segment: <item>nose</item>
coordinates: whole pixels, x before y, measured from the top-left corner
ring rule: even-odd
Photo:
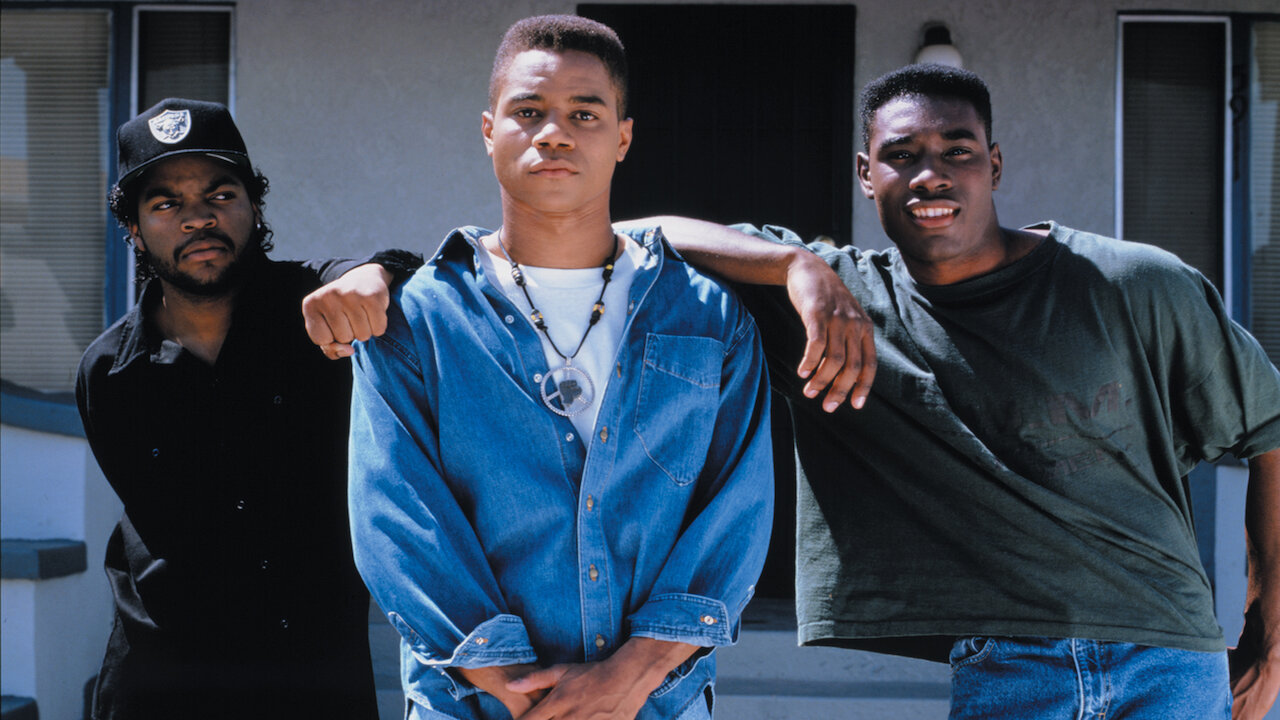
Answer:
[[[549,113],[533,139],[535,145],[542,149],[560,149],[565,150],[574,148],[574,140],[562,116]]]
[[[941,163],[937,160],[926,157],[919,162],[916,172],[912,178],[910,186],[912,190],[921,193],[932,193],[951,188],[951,180]]]
[[[181,219],[183,232],[188,232],[216,226],[216,216],[209,204],[204,202],[192,202],[183,206],[184,213]]]

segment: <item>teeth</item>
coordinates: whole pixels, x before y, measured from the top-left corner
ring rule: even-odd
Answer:
[[[954,214],[955,210],[948,208],[927,208],[916,208],[911,211],[914,216],[918,218],[933,218],[949,216]]]

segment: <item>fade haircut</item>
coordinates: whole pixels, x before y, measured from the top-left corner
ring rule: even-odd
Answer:
[[[518,54],[532,50],[542,50],[554,52],[579,51],[592,55],[602,61],[618,95],[617,110],[620,119],[627,117],[628,70],[624,47],[614,30],[602,23],[575,15],[546,15],[526,18],[517,22],[507,30],[497,50],[489,84],[490,111],[496,107],[501,78]]]
[[[903,67],[881,76],[864,87],[859,99],[860,115],[864,151],[868,153],[872,125],[877,111],[888,102],[901,97],[937,97],[955,99],[969,103],[975,110],[983,123],[988,145],[992,144],[992,115],[989,91],[984,81],[974,73],[962,69],[936,64],[916,64]]]

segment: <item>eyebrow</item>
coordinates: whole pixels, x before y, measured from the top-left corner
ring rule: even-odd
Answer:
[[[977,135],[967,128],[961,127],[945,131],[941,134],[944,140],[960,140],[964,139],[978,141]],[[887,138],[878,145],[878,149],[886,149],[894,146],[907,144],[911,142],[914,136],[906,135],[895,136]]]
[[[607,106],[606,100],[596,95],[576,95],[569,98],[570,104],[585,104]],[[508,98],[507,103],[538,102],[542,102],[546,99],[540,94],[536,93],[523,93]]]
[[[141,199],[144,201],[159,197],[174,197],[178,194],[167,186],[161,185],[152,185],[145,188]],[[233,185],[240,184],[238,180],[230,175],[222,175],[216,177],[209,183],[204,192],[208,193],[224,185]]]

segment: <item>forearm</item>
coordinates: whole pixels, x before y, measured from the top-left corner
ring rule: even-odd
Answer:
[[[644,637],[631,637],[606,662],[616,664],[621,670],[621,676],[634,678],[637,691],[642,691],[645,696],[657,689],[671,672],[700,650],[700,646],[679,642],[673,642]]]
[[[1248,601],[1250,615],[1257,618],[1256,626],[1248,628],[1254,636],[1251,640],[1257,643],[1258,653],[1280,662],[1280,448],[1253,458],[1249,462],[1249,481],[1246,510],[1246,529],[1249,551],[1249,578]]]
[[[722,225],[694,219],[674,216],[659,216],[619,224],[619,228],[634,225],[654,226],[658,225],[671,245],[695,266],[705,268],[732,281],[746,284],[785,285],[790,271],[796,264],[815,259],[805,248],[771,242]]]
[[[321,285],[333,282],[351,270],[363,265],[370,264],[378,265],[391,273],[389,284],[407,279],[424,262],[421,255],[405,250],[391,249],[378,251],[358,258],[318,258],[306,260],[301,264],[316,273]]]

